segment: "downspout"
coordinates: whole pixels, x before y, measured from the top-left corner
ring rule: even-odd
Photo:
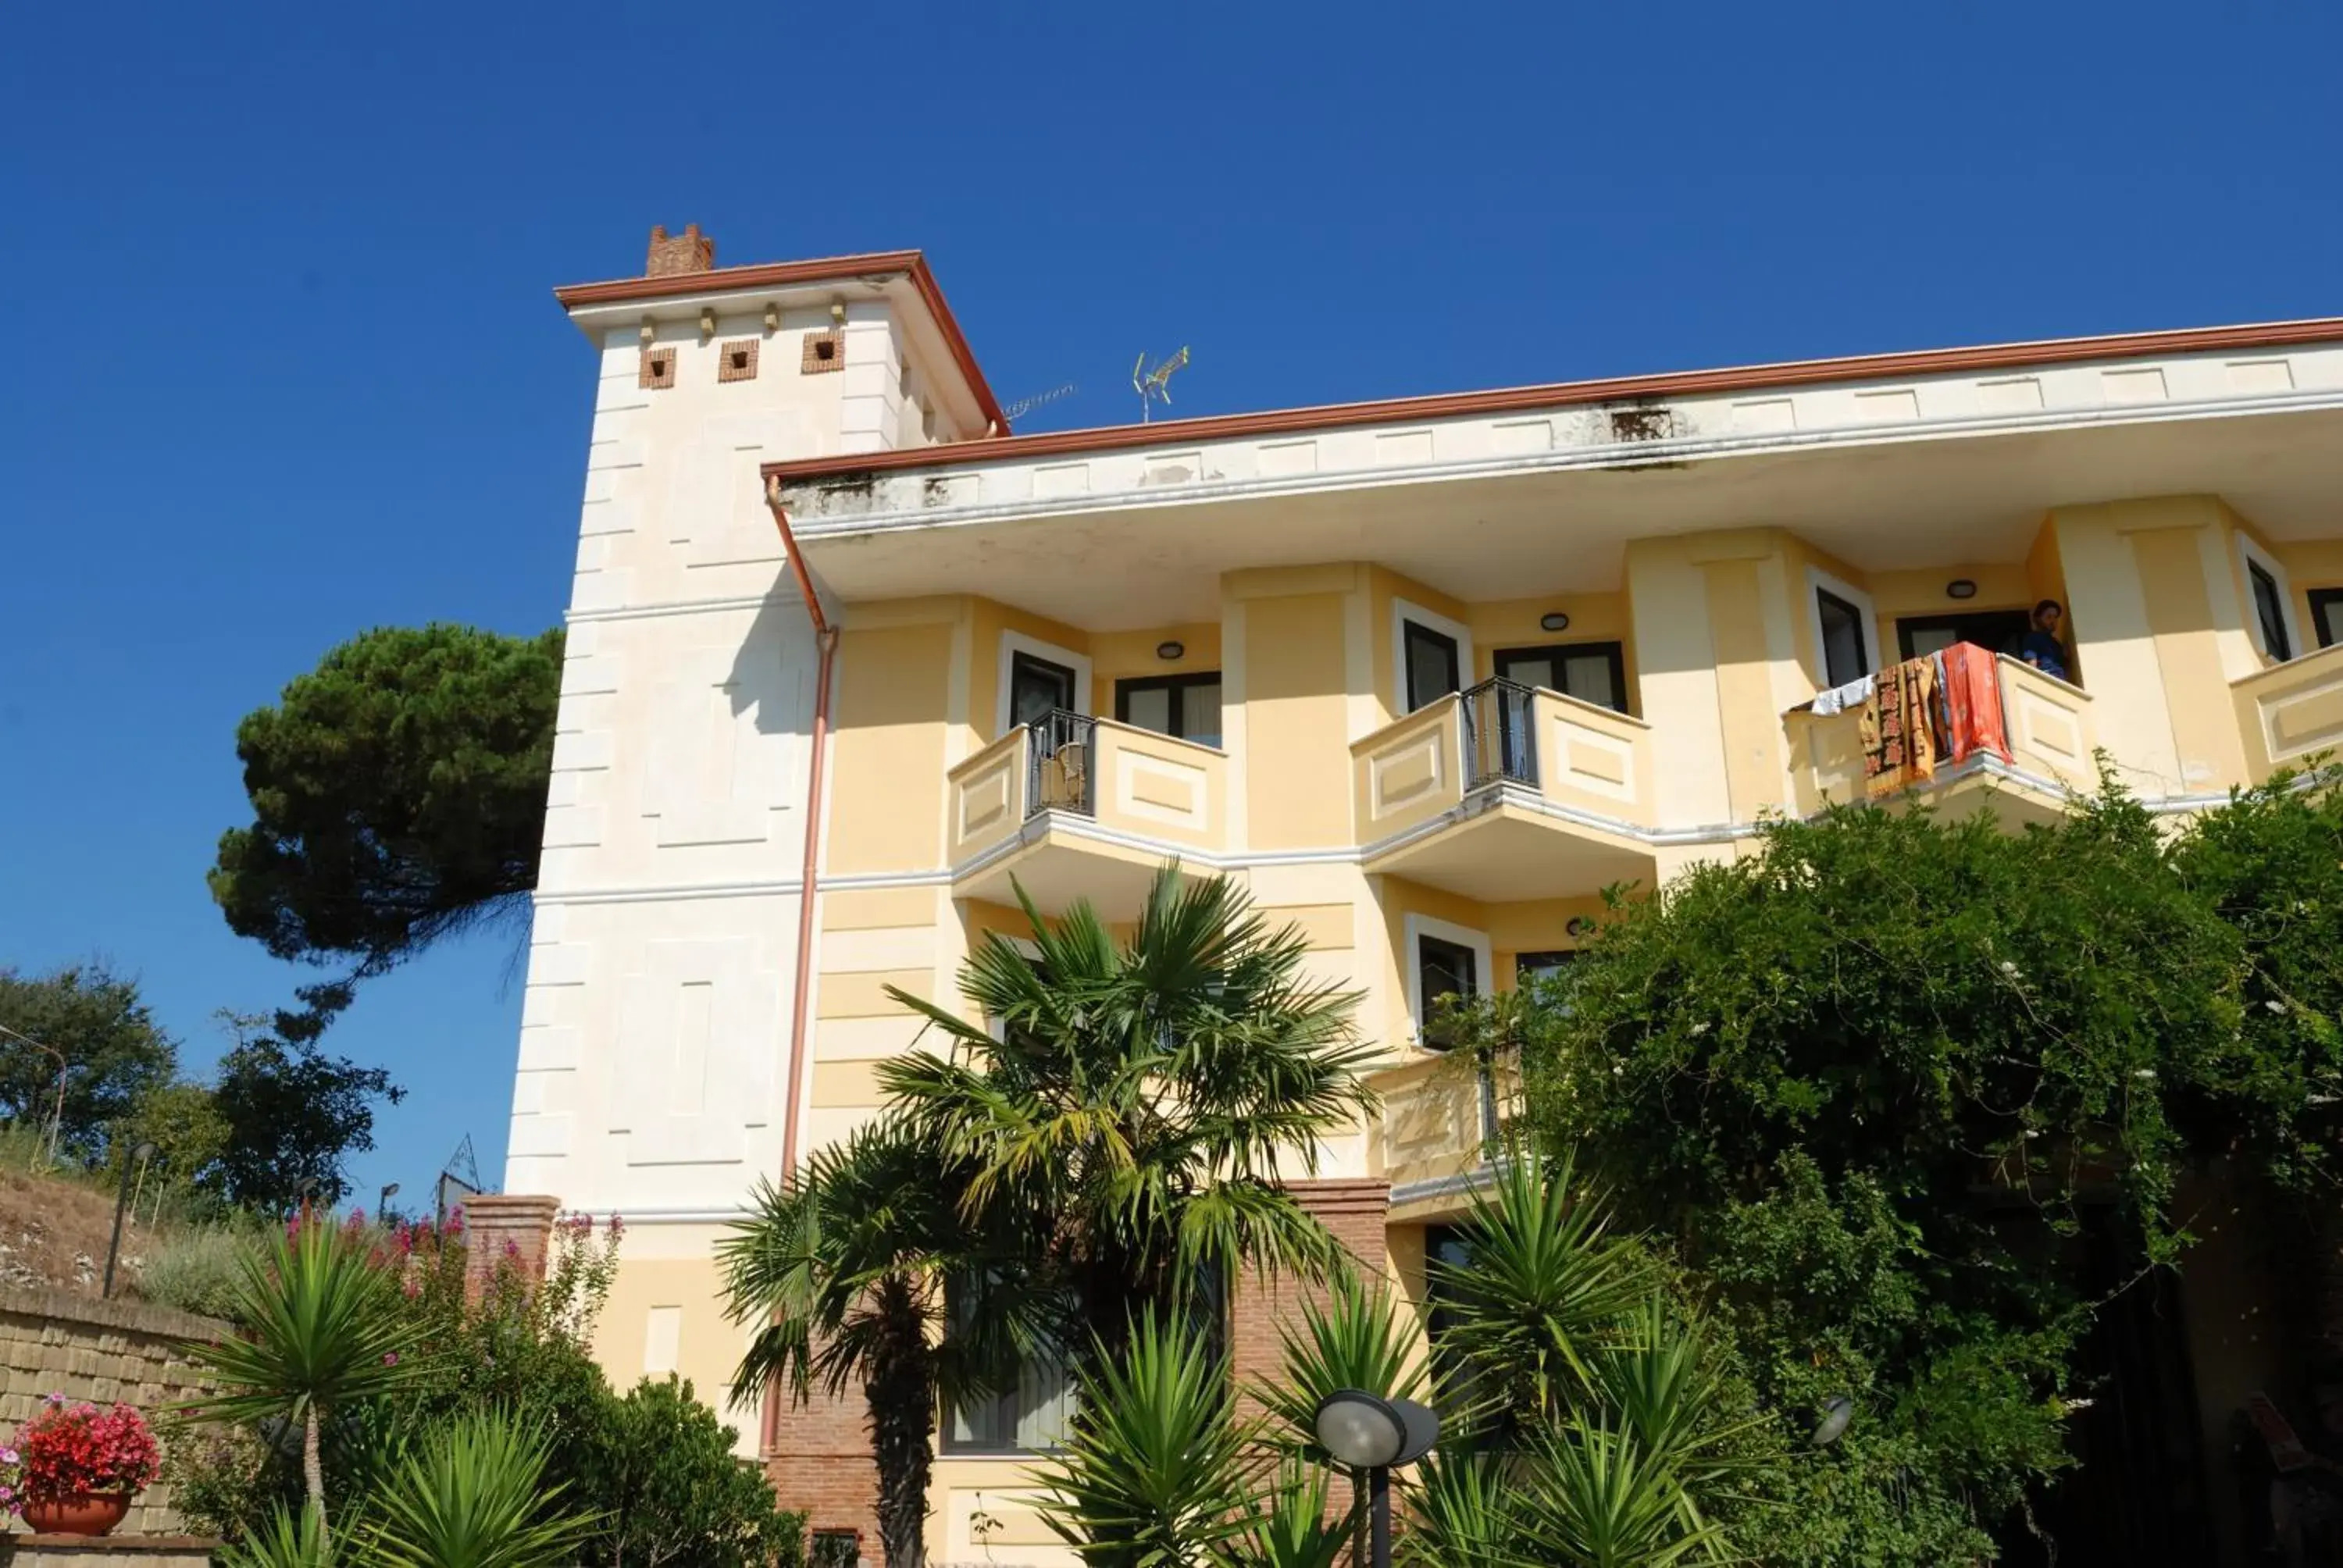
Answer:
[[[788,562],[819,641],[815,699],[811,725],[800,893],[789,1041],[785,1060],[785,1115],[779,1178],[784,1188],[793,1182],[799,1133],[799,1101],[816,919],[815,915],[832,671],[839,634],[826,616],[783,507],[779,478],[769,481],[765,498],[780,536]],[[761,1450],[769,1456],[779,1438],[780,1402],[778,1382],[769,1385],[763,1403]]]
[[[800,906],[786,1070],[787,1093],[779,1177],[785,1186],[793,1180],[799,1132],[799,1097],[815,928],[814,901],[817,890],[832,668],[840,633],[827,618],[782,505],[780,481],[776,478],[768,483],[766,498],[784,546],[787,560],[817,635],[819,652],[809,752],[804,847],[800,879]]]

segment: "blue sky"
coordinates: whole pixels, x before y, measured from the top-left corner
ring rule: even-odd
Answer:
[[[1002,399],[1079,383],[1028,428],[1125,420],[1132,357],[1192,345],[1176,412],[1202,413],[1757,360],[2343,313],[2343,10],[2331,5],[1629,6],[18,6],[0,56],[9,390],[0,401],[0,962],[36,969],[96,953],[134,973],[195,1064],[217,1054],[214,1009],[266,1010],[304,977],[226,932],[203,886],[217,834],[246,810],[231,739],[238,717],[363,627],[446,618],[534,632],[564,608],[592,391],[592,361],[548,289],[639,270],[649,226],[699,221],[729,263],[924,246]],[[519,1003],[511,936],[439,951],[369,990],[328,1040],[409,1086],[356,1176],[416,1193],[466,1132],[498,1176]]]

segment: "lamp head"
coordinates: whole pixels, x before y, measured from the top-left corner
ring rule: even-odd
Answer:
[[[1422,1457],[1436,1442],[1440,1426],[1436,1412],[1418,1402],[1402,1399],[1389,1400],[1363,1390],[1344,1389],[1328,1395],[1318,1407],[1313,1425],[1320,1443],[1337,1462],[1355,1469],[1377,1469],[1410,1463]]]

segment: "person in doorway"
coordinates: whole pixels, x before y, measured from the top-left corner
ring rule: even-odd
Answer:
[[[2020,642],[2019,658],[2026,663],[2057,679],[2071,681],[2068,656],[2059,635],[2064,610],[2057,600],[2046,598],[2034,607],[2031,628]]]

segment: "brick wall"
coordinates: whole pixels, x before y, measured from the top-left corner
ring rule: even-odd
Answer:
[[[865,1401],[859,1387],[833,1399],[817,1384],[803,1405],[785,1392],[780,1398],[766,1454],[766,1473],[783,1507],[806,1513],[809,1532],[851,1527],[861,1532],[865,1563],[878,1561],[879,1539],[875,1517],[877,1471],[871,1456]]]
[[[1241,1385],[1256,1376],[1273,1373],[1282,1362],[1281,1324],[1298,1322],[1303,1302],[1324,1303],[1324,1289],[1290,1279],[1272,1279],[1257,1274],[1240,1282],[1232,1301],[1231,1351],[1233,1368]],[[1367,1278],[1380,1279],[1386,1248],[1385,1225],[1389,1204],[1389,1184],[1382,1180],[1349,1179],[1289,1182],[1288,1188],[1358,1260]]]
[[[51,1392],[98,1403],[128,1402],[156,1420],[166,1407],[205,1392],[209,1383],[182,1353],[186,1341],[213,1339],[229,1332],[227,1325],[207,1319],[122,1300],[110,1302],[64,1291],[0,1287],[0,1371],[5,1371],[5,1392],[0,1392],[0,1432],[13,1433]],[[171,1505],[167,1487],[158,1483],[141,1493],[121,1529],[126,1533],[176,1534],[185,1527]]]

